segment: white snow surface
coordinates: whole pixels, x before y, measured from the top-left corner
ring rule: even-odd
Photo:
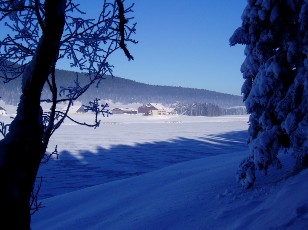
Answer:
[[[234,182],[234,171],[239,160],[243,157],[242,153],[236,153],[230,158],[224,159],[220,156],[215,156],[173,165],[144,175],[116,181],[57,196],[44,200],[45,208],[34,215],[32,229],[39,229],[154,229],[297,229],[306,229],[308,222],[308,203],[307,196],[308,186],[306,182],[308,175],[308,170],[303,171],[299,175],[279,181],[275,180],[269,184],[263,184],[245,192]]]
[[[292,158],[288,155],[282,155],[281,159],[284,166],[282,170],[271,169],[268,175],[258,175],[256,184],[249,190],[244,190],[235,180],[235,173],[240,162],[248,153],[247,138],[248,116],[198,117],[172,116],[147,117],[135,115],[114,115],[102,120],[102,125],[95,130],[77,125],[67,121],[53,136],[49,146],[49,151],[53,151],[54,147],[58,145],[59,159],[53,159],[40,167],[39,176],[43,176],[43,181],[40,196],[43,208],[32,216],[32,229],[71,229],[111,229],[156,229],[280,229],[308,229],[308,186],[307,182],[308,170],[297,172],[292,168]],[[76,119],[90,121],[89,115],[74,115]]]

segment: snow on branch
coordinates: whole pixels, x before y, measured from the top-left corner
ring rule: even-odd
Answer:
[[[33,190],[31,194],[31,199],[29,203],[30,209],[30,214],[32,215],[38,211],[39,209],[45,207],[41,204],[43,203],[37,199],[39,199],[39,194],[42,184],[42,177],[39,177],[40,180],[38,185],[37,186],[35,191]]]
[[[5,124],[5,123],[0,121],[0,133],[1,133],[3,137],[5,137],[8,131],[9,125],[10,124]]]
[[[266,174],[270,167],[282,168],[279,156],[282,152],[290,152],[296,159],[298,167],[305,167],[308,154],[307,141],[307,84],[307,41],[307,12],[308,6],[307,1],[282,1],[276,0],[270,1],[249,1],[242,15],[242,26],[236,30],[230,39],[230,45],[245,44],[245,53],[246,57],[241,67],[241,71],[245,80],[242,87],[243,96],[247,111],[250,115],[249,122],[249,139],[250,155],[241,163],[236,177],[246,189],[252,186],[256,178],[255,171],[261,171]]]
[[[128,15],[133,12],[133,5],[124,8],[124,1],[118,0],[102,1],[101,7],[101,11],[96,18],[87,18],[87,14],[81,10],[81,6],[72,0],[66,1],[65,18],[65,24],[58,54],[57,61],[67,58],[71,67],[86,74],[86,78],[81,83],[77,73],[75,80],[70,82],[64,86],[59,84],[59,79],[63,76],[56,76],[55,72],[56,62],[50,70],[50,76],[46,83],[51,94],[51,98],[42,98],[41,102],[51,103],[50,112],[43,115],[43,121],[45,124],[45,135],[43,141],[47,147],[49,138],[56,129],[61,125],[65,118],[72,119],[67,115],[74,101],[84,94],[92,85],[98,86],[108,73],[112,75],[113,66],[108,62],[108,58],[118,49],[123,49],[129,60],[133,59],[127,48],[127,43],[137,43],[132,37],[136,30],[136,23],[130,23],[134,19]],[[5,36],[0,42],[0,79],[5,83],[9,82],[23,75],[24,72],[35,53],[40,37],[46,35],[45,26],[45,16],[44,1],[37,0],[21,1],[16,0],[12,1],[1,1],[0,6],[0,21],[11,33]],[[63,102],[68,103],[67,112],[56,111],[56,105]],[[97,118],[98,113],[95,111],[95,123],[87,126],[94,127],[99,125]]]
[[[138,43],[135,40],[131,39],[132,34],[135,33],[135,28],[136,24],[128,25],[128,21],[124,16],[132,12],[132,6],[125,9],[121,1],[117,1],[117,4],[104,1],[103,4],[103,9],[97,19],[84,19],[84,14],[86,14],[79,9],[79,5],[71,3],[68,4],[67,9],[71,9],[76,14],[66,15],[66,24],[60,49],[59,58],[65,57],[69,59],[71,67],[77,68],[81,71],[85,71],[92,79],[97,78],[98,79],[108,73],[112,74],[112,66],[107,62],[107,58],[115,51],[120,48],[127,50],[125,54],[129,53],[124,42]],[[129,54],[129,59],[132,59],[131,55]]]
[[[0,6],[0,21],[11,33],[6,35],[3,39],[0,40],[0,77],[5,83],[20,77],[23,73],[27,64],[33,56],[38,43],[39,38],[41,35],[40,28],[36,14],[42,12],[42,4],[37,3],[36,5],[34,1],[27,1],[28,5],[23,1],[16,1],[1,1]]]
[[[68,0],[66,7],[66,20],[60,48],[58,56],[58,60],[63,58],[68,59],[71,67],[87,73],[89,77],[91,84],[102,79],[105,74],[112,74],[113,66],[107,62],[108,57],[118,49],[123,49],[129,60],[133,59],[127,48],[127,43],[138,43],[132,37],[136,30],[136,23],[130,23],[133,18],[125,16],[133,12],[132,5],[126,8],[121,0],[111,2],[104,0],[102,6],[102,10],[96,19],[90,18],[86,18],[86,13],[79,9],[80,5]],[[38,44],[39,39],[44,33],[44,5],[39,0],[21,1],[2,1],[0,4],[0,22],[7,28],[11,30],[10,34],[0,40],[0,76],[6,83],[21,76],[26,66],[33,56]],[[96,80],[91,82],[94,78]]]

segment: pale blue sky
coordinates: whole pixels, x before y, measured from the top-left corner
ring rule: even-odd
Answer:
[[[134,14],[137,25],[137,32],[135,37],[139,44],[127,46],[136,60],[128,62],[125,56],[119,52],[113,57],[111,61],[115,66],[114,75],[150,84],[178,86],[206,89],[240,95],[243,80],[240,71],[240,66],[244,59],[244,46],[230,47],[228,41],[234,30],[241,25],[241,15],[246,3],[244,0],[240,1],[220,0],[216,1],[210,0],[135,0]]]

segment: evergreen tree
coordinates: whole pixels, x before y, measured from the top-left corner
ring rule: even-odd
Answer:
[[[308,34],[308,0],[248,0],[248,3],[242,15],[242,26],[236,30],[230,39],[230,45],[241,44],[246,45],[245,52],[246,58],[241,67],[241,71],[245,80],[242,88],[242,92],[247,110],[250,114],[249,125],[249,134],[250,156],[241,163],[237,175],[238,179],[243,186],[249,188],[255,181],[255,170],[261,170],[266,173],[270,166],[282,167],[278,157],[279,150],[284,149],[294,155],[302,165],[307,162],[308,148],[307,102],[308,86],[307,72],[308,66]]]

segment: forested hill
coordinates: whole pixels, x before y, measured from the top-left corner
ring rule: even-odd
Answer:
[[[177,102],[184,103],[211,103],[224,108],[243,105],[242,97],[228,94],[220,93],[203,89],[197,89],[180,87],[164,86],[150,85],[118,77],[106,76],[106,79],[102,80],[98,88],[95,86],[91,87],[80,99],[81,101],[86,103],[95,98],[106,99],[110,99],[115,102],[128,103],[138,102],[141,103],[148,103],[153,102],[167,104],[172,104]],[[5,84],[0,83],[0,95],[4,101],[10,104],[17,104],[19,99],[20,94],[21,78]],[[76,79],[76,73],[71,71],[57,70],[56,74],[57,78],[57,84],[64,86],[72,86],[72,82]],[[88,78],[83,74],[78,74],[80,85],[86,84]],[[50,97],[50,96],[47,86],[42,95],[43,99]]]

